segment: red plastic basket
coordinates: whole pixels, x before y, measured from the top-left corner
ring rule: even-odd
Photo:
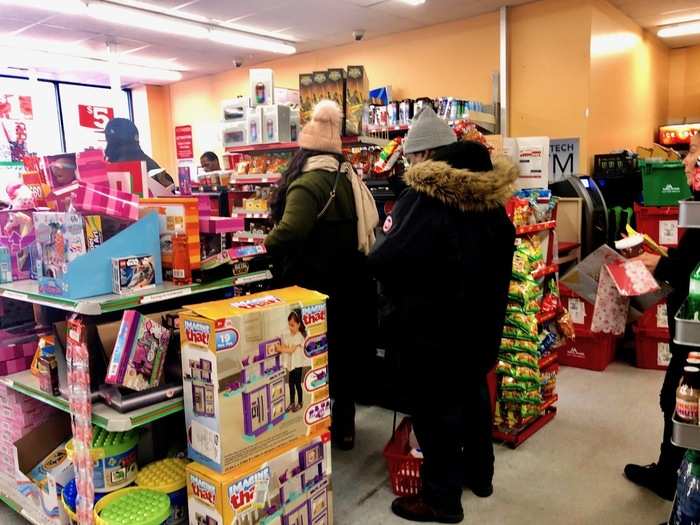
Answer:
[[[398,496],[418,495],[421,489],[421,483],[420,470],[423,460],[410,455],[410,447],[409,443],[412,426],[410,417],[405,417],[396,429],[394,435],[384,448],[384,456],[387,462],[391,486],[394,493]]]

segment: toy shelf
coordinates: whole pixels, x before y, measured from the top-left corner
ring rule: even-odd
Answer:
[[[175,285],[171,282],[165,282],[152,288],[131,294],[123,295],[112,294],[75,300],[45,294],[38,292],[38,281],[26,280],[0,284],[0,296],[10,299],[23,301],[90,316],[95,316],[111,312],[133,308],[142,305],[169,300],[179,297],[221,289],[232,286],[232,278],[224,278],[219,280],[207,283],[194,283],[190,285],[181,286]]]
[[[59,523],[58,518],[54,519],[49,518],[37,504],[17,490],[15,481],[9,478],[4,474],[0,474],[0,500],[30,523],[34,525],[40,525],[55,524]]]
[[[296,142],[283,142],[279,143],[256,144],[231,147],[226,147],[224,155],[240,153],[271,152],[293,150],[299,148],[299,144]],[[342,139],[342,143],[346,145],[356,144],[360,142],[360,137],[356,136],[344,136]]]
[[[270,211],[260,212],[255,212],[246,210],[242,208],[234,208],[231,213],[231,217],[236,218],[261,219],[266,219],[270,217]]]
[[[546,222],[529,225],[521,226],[516,227],[516,235],[526,235],[543,231],[555,229],[556,225],[556,220]]]
[[[92,420],[94,424],[109,431],[115,431],[122,432],[137,428],[183,410],[183,401],[181,396],[126,413],[120,413],[101,402],[97,402],[93,404]],[[48,394],[40,389],[38,379],[32,375],[29,369],[21,372],[0,378],[0,382],[12,389],[65,412],[70,413],[68,400],[62,397]]]
[[[268,173],[264,174],[246,174],[232,175],[229,182],[230,187],[231,186],[253,184],[277,184],[281,179],[281,174],[277,173]]]
[[[234,233],[232,238],[234,242],[245,243],[262,243],[267,235],[261,234],[254,234],[250,232],[238,232]]]

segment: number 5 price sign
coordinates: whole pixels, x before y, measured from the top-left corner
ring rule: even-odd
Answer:
[[[78,104],[79,116],[79,123],[81,127],[93,129],[103,132],[107,124],[114,116],[114,109],[111,107],[107,107]]]

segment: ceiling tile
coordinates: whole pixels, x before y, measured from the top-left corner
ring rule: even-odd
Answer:
[[[28,28],[17,35],[20,38],[29,38],[58,43],[63,44],[70,43],[94,37],[94,33],[88,33],[49,24],[38,24]]]
[[[227,21],[249,16],[269,9],[273,9],[292,4],[290,9],[296,9],[295,3],[291,0],[199,0],[195,3],[182,8],[181,11],[221,21]]]

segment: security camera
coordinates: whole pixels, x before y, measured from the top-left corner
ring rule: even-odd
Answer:
[[[244,60],[236,58],[238,59],[233,59],[232,63],[233,63],[234,68],[237,68],[235,69],[242,67],[243,63],[243,61]]]
[[[359,29],[352,32],[352,35],[355,41],[361,41],[364,37],[365,33],[365,29]]]

